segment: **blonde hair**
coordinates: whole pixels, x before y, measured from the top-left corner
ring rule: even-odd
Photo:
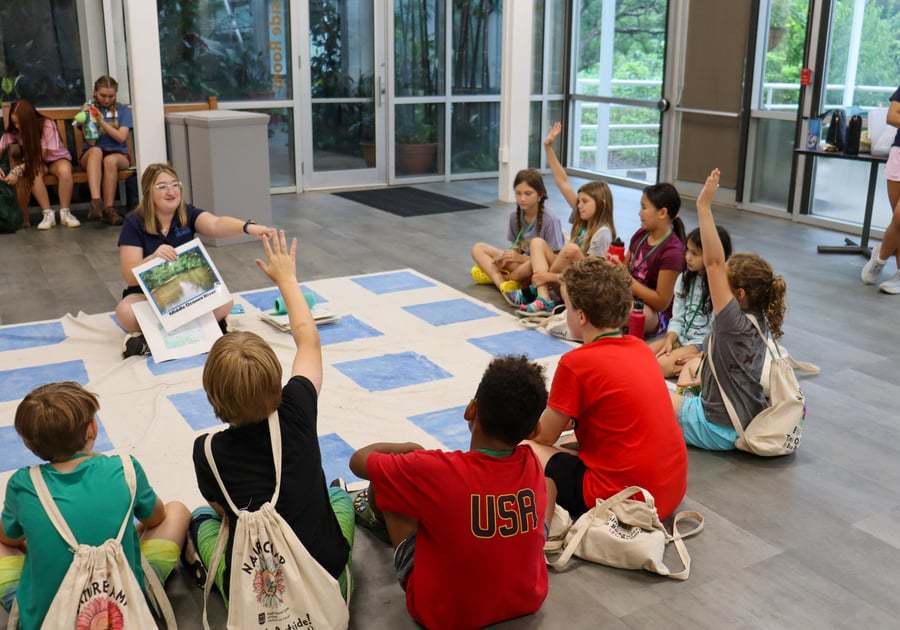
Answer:
[[[777,339],[783,336],[782,327],[786,311],[786,284],[782,276],[775,275],[769,263],[756,254],[738,253],[731,256],[727,263],[728,280],[732,290],[743,289],[746,294],[749,311],[762,314],[773,338]]]
[[[147,234],[158,235],[162,229],[156,214],[156,209],[153,199],[153,187],[156,183],[157,178],[162,174],[168,174],[176,179],[180,179],[173,167],[164,163],[155,163],[147,166],[141,178],[141,189],[142,199],[136,210],[143,221],[144,229]],[[186,226],[188,222],[187,210],[183,195],[176,211],[177,220],[181,226]]]
[[[204,389],[217,418],[236,426],[255,423],[268,418],[279,406],[281,399],[281,388],[282,368],[272,348],[257,334],[245,331],[234,331],[217,340],[210,351],[204,368],[202,380]]]
[[[62,461],[76,453],[86,445],[86,428],[93,419],[99,408],[99,403],[95,394],[87,391],[77,382],[68,381],[44,385],[35,389],[28,394],[17,407],[14,422],[15,429],[26,445],[35,455],[48,462]]]
[[[594,216],[586,222],[581,219],[580,214],[576,211],[571,233],[571,238],[575,240],[581,229],[586,227],[586,235],[581,244],[582,253],[587,254],[592,239],[597,230],[605,226],[610,229],[613,241],[616,237],[616,232],[614,224],[613,207],[613,197],[608,185],[602,181],[591,181],[581,186],[578,190],[578,194],[587,194],[595,203],[596,208]]]

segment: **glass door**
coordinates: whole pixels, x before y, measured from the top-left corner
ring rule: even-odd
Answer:
[[[300,59],[301,73],[300,97],[303,113],[302,169],[304,188],[352,187],[386,182],[385,101],[385,20],[383,3],[375,0],[309,0],[305,24],[300,25],[306,45]]]
[[[656,182],[659,165],[662,112],[668,106],[662,98],[667,31],[667,0],[574,0],[573,26],[570,152],[569,166],[576,170],[598,173],[617,179],[651,183]]]

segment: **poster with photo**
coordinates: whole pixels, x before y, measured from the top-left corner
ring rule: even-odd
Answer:
[[[202,315],[230,302],[231,296],[211,258],[200,240],[194,239],[175,249],[177,256],[174,261],[155,258],[134,268],[133,272],[154,313],[166,331],[171,332]]]

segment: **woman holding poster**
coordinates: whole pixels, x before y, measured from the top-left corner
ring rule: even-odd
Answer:
[[[119,324],[130,335],[125,341],[123,357],[150,353],[132,308],[133,303],[146,300],[132,269],[155,258],[171,261],[176,259],[176,248],[202,235],[218,238],[226,238],[244,233],[259,237],[265,234],[274,234],[274,229],[232,217],[218,216],[185,203],[182,196],[182,184],[173,168],[166,164],[150,164],[145,170],[141,179],[142,199],[137,209],[126,217],[118,242],[121,273],[127,285],[115,312]],[[225,319],[232,306],[230,301],[212,311],[225,333]]]

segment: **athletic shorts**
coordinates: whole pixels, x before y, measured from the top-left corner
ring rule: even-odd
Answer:
[[[574,521],[588,509],[584,502],[583,479],[587,469],[583,461],[578,457],[569,453],[561,452],[552,456],[547,463],[544,472],[545,476],[553,480],[557,489],[556,503],[566,509]]]
[[[887,180],[896,182],[900,182],[900,147],[894,145],[890,150],[887,162],[885,168],[885,175]]]
[[[414,530],[410,535],[405,538],[397,547],[394,552],[394,565],[396,574],[398,581],[405,591],[406,585],[414,564],[414,560],[416,540],[416,533]]]
[[[688,395],[683,398],[682,405],[678,415],[678,420],[681,427],[686,444],[707,450],[727,451],[736,449],[734,444],[738,436],[733,428],[723,426],[706,420],[702,404],[702,400],[699,396]]]

